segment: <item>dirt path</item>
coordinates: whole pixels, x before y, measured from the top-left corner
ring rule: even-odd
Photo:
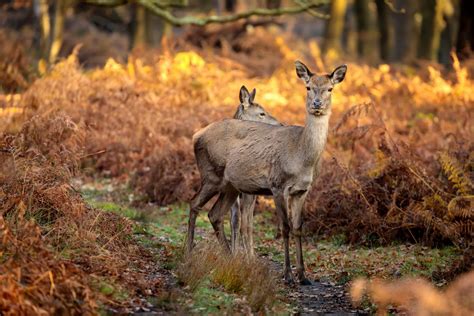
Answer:
[[[330,283],[320,282],[313,282],[313,284],[308,286],[298,286],[290,292],[289,296],[293,300],[298,303],[300,315],[330,314],[333,315],[363,315],[368,314],[363,311],[360,311],[353,308],[342,285],[334,285]]]
[[[288,288],[289,290],[287,296],[298,308],[296,313],[300,315],[368,315],[367,312],[353,308],[344,285],[337,285],[334,283],[329,281],[325,282],[317,281],[312,281],[312,285],[304,286],[297,285]],[[278,262],[268,259],[269,264],[277,273],[282,274],[283,270],[283,266]]]
[[[228,314],[240,313],[246,314],[250,307],[242,297],[226,291],[221,287],[206,283],[195,292],[177,282],[177,269],[181,261],[182,247],[187,228],[188,211],[186,205],[171,205],[167,207],[157,207],[152,205],[137,208],[130,206],[126,189],[114,187],[111,183],[105,181],[82,184],[81,191],[86,201],[94,207],[125,216],[138,223],[134,236],[141,245],[152,253],[153,261],[148,267],[138,271],[152,280],[160,280],[161,288],[156,292],[145,291],[127,299],[121,303],[128,308],[117,309],[105,307],[105,311],[114,314],[163,315],[188,314],[218,314],[224,311]],[[454,248],[430,249],[416,245],[399,245],[369,248],[363,247],[350,247],[337,238],[325,240],[313,240],[306,242],[305,255],[308,277],[316,279],[312,285],[290,287],[283,285],[273,311],[302,315],[368,315],[371,309],[363,310],[353,308],[348,297],[346,287],[332,282],[340,275],[356,275],[361,271],[378,276],[381,270],[389,276],[404,267],[407,274],[428,275],[433,271],[451,265],[460,255]],[[281,242],[274,237],[276,229],[269,212],[261,212],[255,218],[255,229],[256,251],[278,275],[282,275],[282,264],[283,260]],[[214,239],[213,230],[204,211],[197,219],[196,234],[197,243]],[[420,266],[420,262],[427,263]]]

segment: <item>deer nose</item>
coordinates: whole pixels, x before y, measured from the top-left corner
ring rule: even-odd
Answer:
[[[321,107],[322,103],[322,101],[318,99],[315,99],[313,102],[313,108],[318,109]]]

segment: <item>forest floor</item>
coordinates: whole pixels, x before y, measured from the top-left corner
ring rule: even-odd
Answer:
[[[455,247],[430,248],[414,244],[394,244],[387,246],[360,246],[347,244],[344,236],[334,236],[327,239],[307,237],[304,242],[305,263],[308,276],[314,283],[310,286],[285,286],[281,280],[283,255],[281,239],[275,239],[276,226],[270,211],[256,213],[255,220],[255,245],[258,256],[262,258],[278,279],[278,289],[272,303],[265,307],[267,314],[299,314],[303,315],[316,314],[368,314],[373,312],[375,307],[367,302],[357,309],[351,305],[348,293],[349,282],[354,278],[361,277],[399,278],[405,276],[419,276],[427,278],[438,286],[446,285],[446,281],[437,277],[439,271],[447,269],[461,254]],[[183,243],[187,228],[188,204],[159,207],[155,205],[148,205],[141,207],[133,207],[131,202],[137,198],[123,186],[117,186],[106,180],[84,182],[77,180],[83,196],[89,204],[104,211],[118,213],[135,221],[136,225],[134,236],[140,244],[155,254],[157,267],[153,271],[165,280],[163,294],[157,297],[143,297],[139,303],[124,304],[127,308],[118,312],[153,315],[158,314],[242,314],[248,314],[250,310],[244,295],[226,290],[211,279],[206,279],[193,289],[183,283],[179,277],[179,269],[183,269]],[[204,243],[214,240],[213,230],[204,211],[197,219],[196,243]],[[127,293],[115,293],[109,286],[98,290],[111,292],[105,294],[129,300]],[[103,306],[103,313],[108,314],[116,311]],[[229,237],[228,221],[225,225]]]

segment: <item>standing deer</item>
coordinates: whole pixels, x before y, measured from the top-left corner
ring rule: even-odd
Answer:
[[[339,66],[330,74],[315,76],[303,63],[295,61],[296,73],[304,82],[307,90],[306,105],[306,119],[305,126],[277,126],[248,121],[228,120],[213,123],[196,133],[193,137],[195,155],[201,175],[201,188],[191,203],[188,227],[187,246],[190,251],[193,245],[196,217],[206,202],[219,193],[219,196],[208,215],[220,243],[230,251],[223,227],[223,218],[235,201],[240,192],[257,195],[273,195],[279,220],[282,225],[285,257],[284,278],[289,283],[294,283],[294,278],[291,270],[289,252],[289,236],[290,230],[295,239],[297,260],[296,269],[300,284],[311,284],[305,276],[301,239],[302,225],[302,206],[314,179],[319,173],[321,158],[327,140],[329,120],[331,112],[331,92],[334,86],[344,80],[347,69],[345,65]]]
[[[256,199],[255,195],[241,193],[231,208],[231,243],[233,252],[237,251],[237,246],[240,238],[240,242],[248,254],[253,255],[253,217]],[[253,89],[250,94],[245,86],[242,86],[239,95],[240,103],[233,118],[235,119],[260,122],[275,125],[282,125],[275,118],[265,111],[263,107],[257,103],[254,102],[256,94],[256,89]]]

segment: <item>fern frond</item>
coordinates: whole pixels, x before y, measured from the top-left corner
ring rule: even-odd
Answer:
[[[447,209],[448,209],[447,218],[449,220],[453,220],[454,218],[458,218],[468,220],[474,219],[474,195],[467,196],[463,196],[454,198],[449,202]]]
[[[463,236],[472,238],[474,234],[474,221],[472,220],[468,220],[466,221],[458,221],[450,225],[457,234]]]
[[[389,158],[386,155],[382,150],[378,149],[375,152],[375,166],[371,169],[368,172],[369,177],[376,178],[380,176],[385,169],[388,163]]]
[[[337,133],[340,128],[352,117],[358,117],[362,115],[363,114],[367,115],[369,111],[369,109],[373,106],[373,102],[366,102],[364,103],[355,105],[351,107],[343,113],[341,117],[333,129],[333,133]]]
[[[425,196],[423,199],[423,206],[424,208],[432,211],[437,217],[441,218],[446,217],[447,213],[447,209],[448,203],[438,194],[433,194],[435,195]]]
[[[459,164],[457,160],[445,152],[440,154],[439,160],[443,171],[453,185],[459,195],[464,196],[472,193],[473,184],[469,178],[465,176],[464,172],[462,168]]]

